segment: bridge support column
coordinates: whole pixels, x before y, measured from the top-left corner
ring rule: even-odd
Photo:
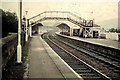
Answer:
[[[43,26],[38,26],[38,34],[42,33],[41,32],[40,28]]]
[[[70,36],[73,36],[73,30],[74,29],[70,28]]]
[[[28,40],[28,30],[26,26],[26,36],[25,39],[27,43]]]
[[[25,39],[27,43],[28,40],[28,23],[27,25],[28,22],[26,18],[26,29],[25,30],[26,34]]]
[[[84,38],[88,37],[87,36],[87,32],[86,28],[84,28],[83,35]]]
[[[29,29],[29,34],[31,38],[32,36],[32,26],[30,24]]]
[[[79,31],[79,35],[80,37],[83,31],[83,27],[80,27]]]

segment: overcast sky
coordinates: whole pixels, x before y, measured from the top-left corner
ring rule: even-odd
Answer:
[[[97,23],[108,20],[117,19],[118,17],[118,1],[120,0],[23,0],[23,15],[25,15],[25,11],[28,11],[28,17],[31,17],[36,15],[44,11],[69,11],[78,15],[81,17],[85,18],[86,19],[94,18],[96,23]],[[16,12],[17,14],[18,12],[18,0],[2,0],[2,9]],[[118,24],[116,23],[118,22],[114,23],[114,24]],[[93,13],[93,14],[91,13],[92,11]],[[117,25],[114,26],[117,27]]]

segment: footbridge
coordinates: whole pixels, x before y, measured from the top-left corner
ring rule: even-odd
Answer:
[[[91,19],[92,20],[87,20],[81,17],[80,17],[77,15],[73,13],[66,11],[46,11],[44,12],[43,12],[37,15],[32,17],[27,20],[28,21],[28,25],[30,29],[29,28],[30,32],[30,36],[31,35],[31,31],[32,29],[30,28],[38,24],[43,21],[48,20],[57,20],[68,21],[80,27],[79,34],[80,36],[81,34],[83,31],[83,30],[85,27],[90,28],[88,27],[93,27],[94,23],[93,25],[93,20]],[[90,30],[86,30],[88,29],[84,30],[87,34],[88,32],[89,34]]]
[[[35,24],[42,21],[51,19],[62,20],[66,20],[71,22],[75,24],[80,26],[91,27],[93,26],[93,20],[85,20],[85,19],[78,16],[77,15],[70,12],[64,11],[47,11],[43,12],[33,17],[29,18],[29,20],[31,23],[35,23]]]

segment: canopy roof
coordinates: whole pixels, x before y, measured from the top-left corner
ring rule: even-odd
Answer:
[[[93,27],[100,27],[100,25],[94,24],[93,23]]]
[[[61,29],[70,29],[70,28],[67,24],[63,23],[60,24],[55,27],[57,27]]]
[[[71,29],[69,28],[74,29],[80,29],[80,26],[79,26],[68,21],[63,21],[65,22],[60,22],[55,24],[55,26],[60,28],[61,29]]]

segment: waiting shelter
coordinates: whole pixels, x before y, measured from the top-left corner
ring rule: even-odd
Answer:
[[[77,35],[75,36],[79,35],[79,33],[80,27],[70,22],[67,22],[67,21],[63,23],[59,23],[55,26],[57,27],[62,31],[59,33],[66,35],[72,36],[75,35],[73,36]]]

